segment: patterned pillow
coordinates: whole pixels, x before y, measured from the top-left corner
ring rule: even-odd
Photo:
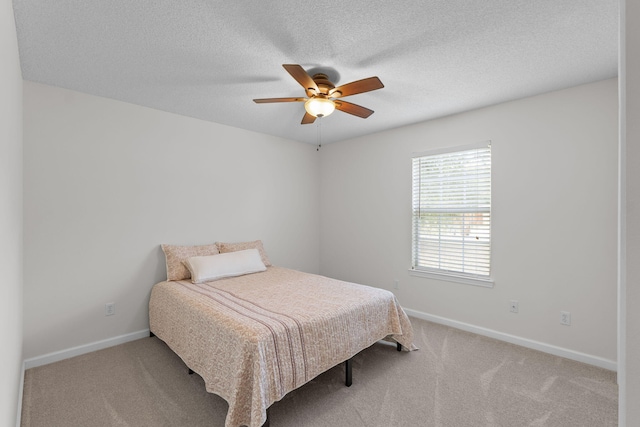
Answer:
[[[264,249],[263,244],[261,240],[257,240],[255,241],[248,242],[228,243],[216,242],[220,253],[226,253],[249,249],[256,249],[259,251],[263,264],[268,267],[272,265]]]
[[[220,253],[218,247],[214,244],[210,245],[190,246],[168,245],[163,244],[161,246],[166,258],[167,281],[172,281],[192,278],[189,271],[182,262],[191,257],[200,256],[216,255]]]

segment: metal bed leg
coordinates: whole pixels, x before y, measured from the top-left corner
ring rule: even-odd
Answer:
[[[192,369],[188,368],[188,374],[190,375],[194,374],[194,371]]]
[[[399,343],[397,343],[397,351],[400,351],[398,352],[402,351],[402,345]]]
[[[156,335],[152,332],[150,330],[149,336],[151,337],[155,337]]]
[[[349,359],[345,361],[345,368],[346,374],[345,385],[349,388],[352,384],[352,359]]]

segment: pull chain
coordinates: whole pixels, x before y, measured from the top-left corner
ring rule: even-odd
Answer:
[[[318,152],[321,147],[321,127],[322,119],[320,118],[318,118],[317,125],[317,150]]]

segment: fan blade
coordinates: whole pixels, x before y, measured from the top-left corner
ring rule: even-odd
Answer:
[[[302,120],[301,124],[313,124],[316,119],[316,117],[306,112]]]
[[[294,64],[283,64],[283,66],[287,71],[305,90],[308,96],[319,93],[318,86],[312,78],[300,65]]]
[[[384,86],[378,77],[372,77],[356,81],[337,87],[333,89],[329,92],[329,96],[335,98],[343,97],[371,91],[383,88]]]
[[[267,103],[286,102],[303,102],[307,100],[304,98],[297,98],[291,97],[289,98],[276,98],[256,99],[252,100],[256,103]]]
[[[363,118],[368,118],[374,111],[364,107],[351,103],[344,101],[335,101],[335,108],[341,111]]]

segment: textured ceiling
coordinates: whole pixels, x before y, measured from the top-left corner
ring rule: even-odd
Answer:
[[[336,85],[377,75],[386,88],[344,99],[376,111],[366,120],[339,112],[315,122],[320,122],[322,143],[333,142],[514,99],[617,76],[618,0],[411,0],[399,2],[363,0],[276,1],[145,0],[13,0],[22,69],[24,79],[98,95],[223,124],[314,144],[318,141],[318,125],[299,125],[305,110],[302,103],[254,104],[252,98],[305,96],[303,89],[280,65],[287,63],[301,64],[305,69],[323,67],[335,70]]]

